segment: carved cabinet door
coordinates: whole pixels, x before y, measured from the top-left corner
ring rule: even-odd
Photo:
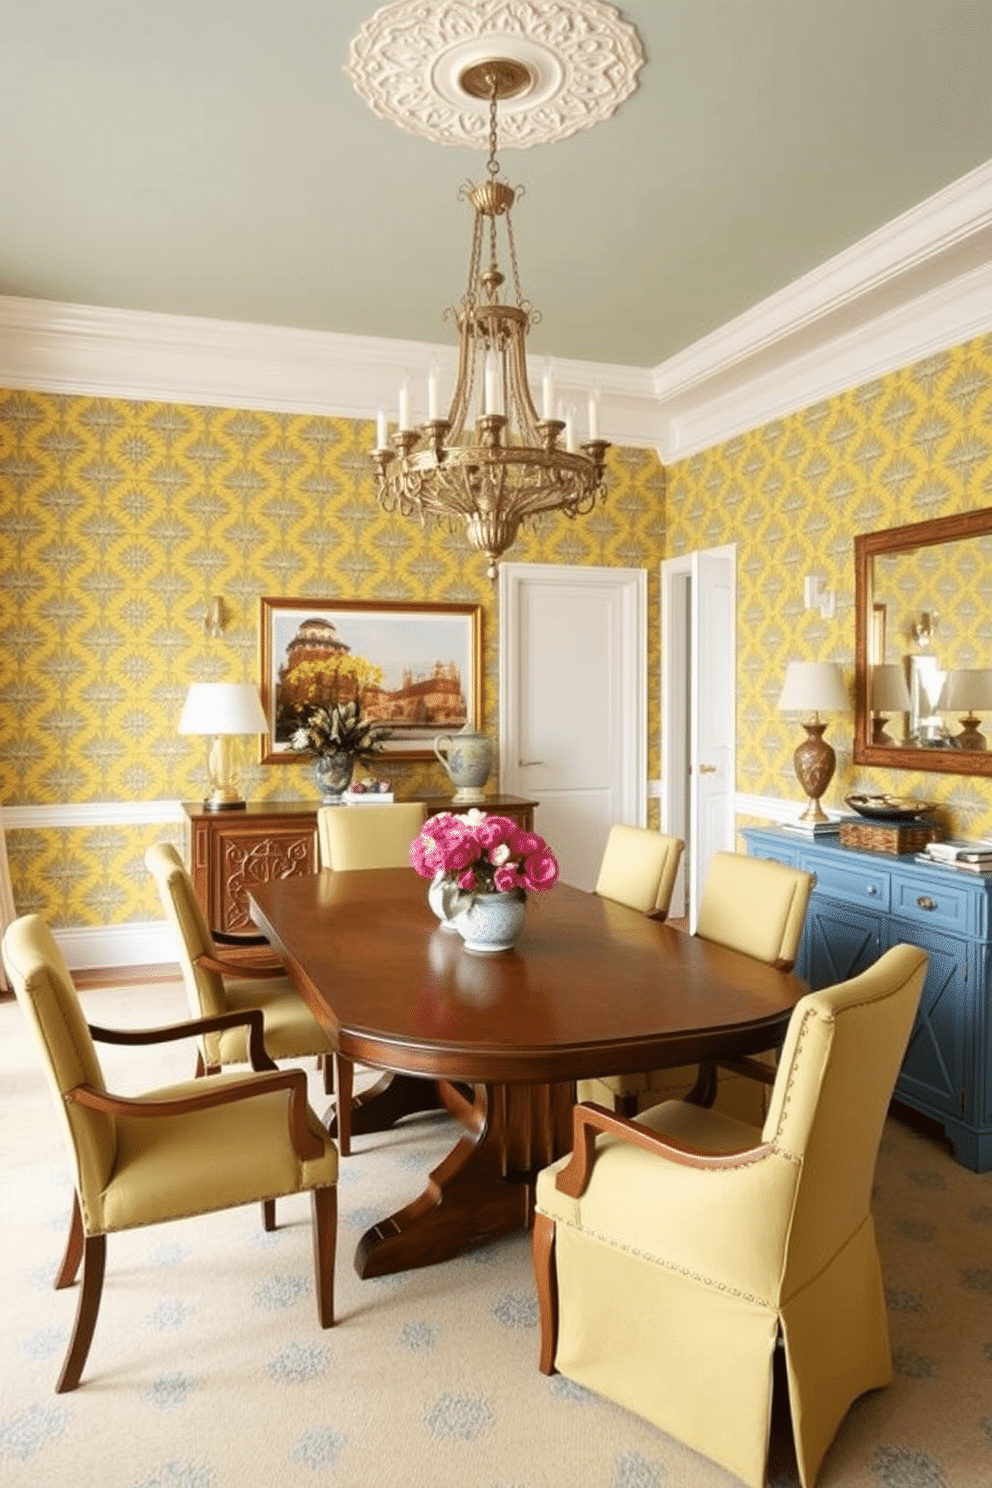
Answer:
[[[253,807],[244,813],[190,813],[189,856],[194,887],[211,928],[231,933],[245,933],[254,930],[248,911],[248,894],[252,886],[288,876],[317,872],[316,807],[303,811],[263,811]]]

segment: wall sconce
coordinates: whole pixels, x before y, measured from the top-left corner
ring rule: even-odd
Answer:
[[[922,647],[927,647],[935,637],[938,628],[939,612],[933,612],[923,611],[919,620],[912,623],[910,628],[913,639]]]
[[[804,581],[804,601],[806,610],[819,609],[822,619],[831,619],[835,617],[836,595],[834,590],[824,588],[826,581],[823,575],[806,575]]]
[[[226,611],[224,601],[221,596],[216,596],[211,599],[210,605],[203,618],[203,627],[206,634],[212,638],[219,638],[223,633],[226,622]]]

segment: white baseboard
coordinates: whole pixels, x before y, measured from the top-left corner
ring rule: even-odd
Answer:
[[[174,934],[166,922],[162,921],[138,922],[114,926],[53,929],[53,933],[71,970],[88,970],[115,967],[177,964]]]

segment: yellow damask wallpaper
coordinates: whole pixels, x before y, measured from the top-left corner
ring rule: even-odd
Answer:
[[[854,535],[992,505],[992,338],[984,336],[747,433],[667,468],[668,557],[734,541],[738,546],[738,792],[803,800],[792,764],[792,752],[805,736],[799,724],[777,713],[776,705],[788,659],[840,661],[853,691],[854,639]],[[855,769],[852,759],[853,701],[851,714],[831,717],[826,736],[837,752],[839,766],[823,804],[839,809],[850,792],[890,792],[941,802],[951,830],[968,836],[992,835],[992,780],[947,774]],[[973,595],[971,666],[992,665],[992,616],[980,586]],[[804,609],[804,575],[821,573],[838,598],[834,620]],[[949,580],[932,569],[915,601],[922,610],[930,593],[947,593]],[[888,659],[911,649],[894,616]]]
[[[0,394],[0,797],[5,806],[198,799],[206,782],[203,741],[177,736],[176,723],[190,681],[259,679],[258,604],[262,596],[458,601],[483,605],[484,729],[498,736],[496,595],[480,559],[459,534],[383,514],[375,500],[369,471],[373,426],[348,420],[12,391]],[[56,926],[99,926],[160,917],[141,856],[149,842],[179,830],[154,825],[9,831],[7,837],[17,908],[42,913]],[[664,551],[663,470],[650,450],[612,450],[608,502],[588,519],[549,519],[514,546],[512,560],[645,567],[650,574],[650,774],[658,774],[658,566]],[[253,760],[244,780],[249,799],[317,798],[308,764],[262,766]],[[397,790],[443,789],[448,782],[438,766],[411,764],[387,768]],[[207,638],[202,619],[214,594],[223,596],[228,624],[220,639]]]
[[[10,391],[0,396],[0,801],[9,806],[196,799],[205,780],[202,743],[175,734],[179,710],[190,680],[258,679],[258,600],[264,595],[478,602],[484,607],[484,727],[496,737],[498,624],[494,591],[460,535],[384,515],[374,500],[368,461],[373,427],[347,420]],[[992,339],[986,336],[764,426],[663,470],[652,452],[625,448],[610,452],[610,497],[591,519],[549,521],[514,547],[513,560],[646,567],[649,575],[649,774],[658,775],[658,565],[663,558],[735,541],[738,548],[738,792],[801,800],[791,758],[803,731],[775,708],[789,658],[838,659],[853,679],[854,534],[992,504]],[[18,908],[43,912],[56,926],[96,926],[159,918],[141,857],[148,842],[178,830],[153,824],[9,831],[8,846]],[[992,836],[992,782],[964,776],[854,770],[851,758],[852,715],[830,719],[839,767],[825,803],[836,808],[852,790],[909,793],[942,802],[952,831]],[[253,761],[245,782],[250,798],[316,797],[308,765],[261,766]],[[838,597],[834,620],[803,608],[803,578],[819,572]],[[445,780],[433,765],[390,766],[397,789],[444,788]],[[229,621],[221,639],[208,639],[201,624],[212,595],[223,595]],[[992,662],[980,649],[992,627],[980,602],[972,624],[974,665]]]

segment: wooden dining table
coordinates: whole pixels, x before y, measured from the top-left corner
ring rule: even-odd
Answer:
[[[300,993],[342,1057],[389,1072],[353,1124],[354,1132],[381,1129],[407,1111],[443,1104],[460,1122],[462,1132],[417,1199],[371,1227],[359,1242],[354,1263],[361,1277],[377,1276],[441,1261],[531,1221],[536,1174],[570,1148],[576,1079],[734,1058],[778,1045],[796,1000],[808,989],[801,979],[662,923],[608,899],[561,884],[528,898],[525,925],[515,950],[490,955],[467,950],[457,932],[442,928],[427,904],[427,884],[408,868],[298,875],[254,886],[249,893],[253,919],[278,951]]]

